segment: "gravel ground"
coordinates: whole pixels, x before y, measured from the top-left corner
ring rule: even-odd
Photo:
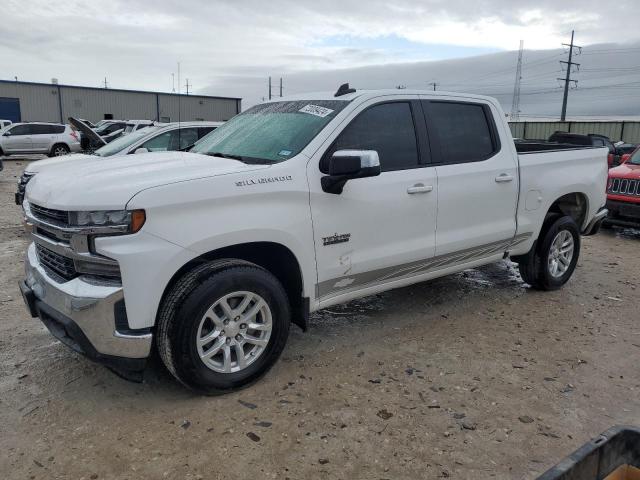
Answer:
[[[560,291],[545,293],[530,290],[522,283],[512,264],[505,262],[374,296],[315,314],[307,334],[293,328],[283,357],[264,379],[240,392],[213,398],[195,396],[177,385],[154,359],[143,384],[129,383],[69,350],[53,338],[37,319],[29,319],[16,284],[23,276],[22,257],[29,240],[22,231],[20,209],[12,203],[15,183],[26,162],[8,160],[0,177],[0,472],[2,479],[275,478],[356,478],[379,479],[426,478],[533,478],[597,434],[615,424],[640,424],[640,328],[635,290],[640,269],[640,232],[615,230],[584,239],[582,257],[573,279]]]

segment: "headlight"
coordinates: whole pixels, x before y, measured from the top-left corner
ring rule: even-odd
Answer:
[[[144,210],[109,210],[107,211],[82,211],[70,212],[70,222],[72,226],[101,227],[126,227],[129,233],[134,233],[140,230],[144,224],[146,219]]]

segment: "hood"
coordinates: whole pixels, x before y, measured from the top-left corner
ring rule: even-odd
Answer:
[[[92,143],[96,145],[105,145],[106,143],[95,131],[83,122],[73,117],[69,117],[68,120],[70,124],[80,131],[89,138]]]
[[[71,162],[84,161],[88,159],[94,158],[94,156],[87,155],[83,154],[72,154],[68,155],[40,160],[29,163],[25,169],[25,173],[33,174],[38,173],[54,165],[66,164]]]
[[[640,178],[640,165],[636,165],[629,163],[625,163],[609,170],[609,176],[612,178],[631,178],[636,179]]]
[[[137,193],[143,190],[168,184],[221,175],[247,172],[253,170],[269,168],[269,165],[246,165],[240,161],[184,152],[159,152],[142,155],[129,155],[113,158],[106,163],[101,157],[90,157],[80,162],[67,162],[59,164],[56,168],[47,169],[34,176],[27,186],[26,197],[28,201],[45,207],[62,210],[123,209],[128,201]]]

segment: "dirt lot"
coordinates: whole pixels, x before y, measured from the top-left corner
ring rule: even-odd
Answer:
[[[372,297],[314,315],[309,333],[293,329],[282,359],[262,381],[241,392],[215,398],[197,397],[184,390],[154,361],[143,384],[128,383],[67,349],[50,335],[37,319],[28,318],[16,284],[23,274],[22,257],[28,241],[20,225],[20,209],[12,203],[16,180],[26,163],[9,160],[0,174],[0,475],[2,479],[275,478],[474,478],[532,478],[611,425],[626,423],[640,425],[640,328],[636,287],[640,265],[640,234],[632,231],[607,232],[584,240],[578,272],[564,289],[548,294],[526,288],[510,263],[502,263]]]

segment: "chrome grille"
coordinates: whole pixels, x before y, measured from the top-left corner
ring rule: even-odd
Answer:
[[[635,179],[624,179],[614,178],[611,183],[611,187],[609,188],[608,193],[620,195],[640,196],[640,181]]]
[[[36,244],[36,250],[38,258],[43,267],[48,270],[67,280],[75,278],[78,274],[75,268],[73,260],[48,249],[39,244]]]
[[[69,213],[65,211],[51,209],[39,206],[34,204],[30,204],[29,207],[33,215],[38,219],[55,224],[69,226]]]

